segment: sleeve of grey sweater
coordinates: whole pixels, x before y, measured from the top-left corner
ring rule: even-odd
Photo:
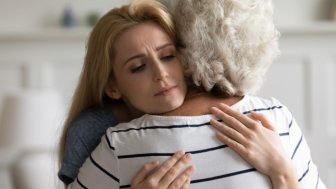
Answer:
[[[66,184],[70,184],[77,177],[79,169],[87,158],[99,143],[107,128],[114,126],[118,123],[114,118],[108,106],[103,107],[101,106],[96,106],[83,111],[79,115],[73,122],[69,128],[66,139],[65,149],[64,153],[63,162],[58,173],[59,179]]]

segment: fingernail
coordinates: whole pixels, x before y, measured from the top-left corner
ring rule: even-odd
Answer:
[[[226,104],[222,103],[220,103],[220,107],[221,106],[225,108],[230,107]]]
[[[185,156],[188,160],[192,158],[192,157],[191,153],[187,153],[186,155],[185,153]]]
[[[210,126],[217,126],[215,125],[217,121],[217,120],[212,118],[210,121]]]
[[[220,110],[216,107],[211,107],[210,110],[211,112],[216,113]]]
[[[179,151],[175,153],[177,156],[181,156],[185,154],[185,152],[183,151]]]
[[[213,107],[214,110],[219,110],[219,108],[217,107]]]
[[[197,169],[196,168],[194,165],[191,165],[189,168],[190,171],[193,172]]]

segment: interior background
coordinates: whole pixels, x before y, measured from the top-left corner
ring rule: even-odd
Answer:
[[[259,94],[263,96],[273,96],[277,98],[290,108],[301,126],[311,147],[313,158],[319,167],[321,176],[328,188],[336,188],[336,154],[333,145],[336,141],[336,115],[334,107],[336,106],[336,75],[336,21],[329,18],[333,0],[274,0],[275,10],[275,21],[282,34],[280,45],[282,55],[272,67],[268,75],[268,79]],[[112,7],[130,2],[130,0],[102,0],[98,1],[86,0],[24,0],[0,0],[0,108],[4,103],[4,98],[9,92],[20,91],[24,88],[39,90],[44,90],[51,87],[57,90],[62,96],[65,108],[69,101],[79,75],[85,50],[85,42],[90,31],[90,27],[86,23],[89,15],[93,13],[101,16]],[[7,189],[13,188],[12,178],[8,171],[13,159],[8,152],[15,150],[3,145],[0,149],[0,188]],[[60,23],[66,7],[70,7],[76,24],[68,28],[62,27]],[[54,78],[46,83],[44,73],[46,65],[51,68]],[[28,74],[24,71],[23,67],[28,68]],[[61,119],[58,126],[61,127]]]

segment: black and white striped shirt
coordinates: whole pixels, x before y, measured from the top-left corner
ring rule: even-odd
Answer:
[[[76,180],[71,186],[71,188],[108,189],[126,188],[130,187],[131,180],[143,165],[153,160],[159,160],[162,162],[172,156],[176,151],[181,150],[192,153],[192,159],[191,164],[195,165],[197,171],[192,175],[190,188],[195,189],[211,189],[220,188],[241,189],[245,188],[254,189],[272,188],[269,178],[257,171],[226,145],[215,138],[215,130],[208,124],[213,115],[191,116],[156,116],[147,114],[128,123],[123,123],[108,129],[105,136],[102,137],[102,141],[83,165]],[[252,111],[257,111],[266,115],[269,120],[275,124],[288,155],[294,163],[300,184],[302,189],[314,189],[312,188],[324,189],[325,187],[319,177],[318,171],[311,158],[310,151],[301,131],[288,109],[275,99],[268,100],[257,97],[250,96],[246,96],[240,101],[231,107],[245,114],[249,114]]]

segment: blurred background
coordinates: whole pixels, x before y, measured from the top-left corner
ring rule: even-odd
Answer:
[[[98,1],[84,0],[25,0],[0,0],[0,189],[50,189],[62,187],[56,178],[57,167],[56,160],[56,146],[66,111],[80,72],[85,51],[85,43],[92,27],[98,19],[112,7],[128,3],[131,0],[102,0]],[[274,0],[275,10],[275,21],[281,33],[280,46],[282,55],[272,67],[268,74],[267,80],[259,95],[267,97],[274,96],[289,107],[300,125],[311,148],[312,156],[319,169],[321,178],[329,188],[336,188],[336,151],[334,145],[336,141],[336,71],[336,13],[334,0]]]

